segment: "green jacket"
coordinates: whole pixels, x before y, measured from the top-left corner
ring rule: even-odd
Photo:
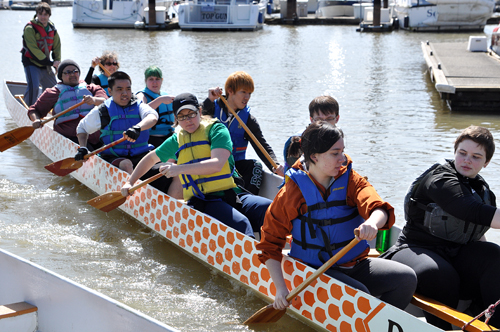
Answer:
[[[22,61],[25,66],[31,65],[35,65],[39,67],[50,66],[52,65],[52,62],[38,46],[36,41],[41,38],[40,33],[37,32],[32,26],[28,24],[24,29],[23,36],[25,47],[27,47],[32,54],[36,57],[36,60],[24,56],[24,48],[23,51],[23,57]],[[53,61],[61,61],[61,44],[59,35],[56,29],[54,36],[54,39],[52,49],[52,55]],[[32,19],[31,23],[44,27],[36,19]],[[50,26],[55,27],[53,23],[49,21]]]

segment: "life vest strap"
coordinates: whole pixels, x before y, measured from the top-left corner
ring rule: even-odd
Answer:
[[[175,154],[176,158],[178,159],[179,157],[179,153],[183,150],[187,148],[189,148],[200,145],[210,145],[210,142],[206,140],[202,141],[190,142],[184,144],[181,146],[179,148]]]
[[[308,206],[308,211],[313,211],[317,210],[326,209],[332,207],[338,206],[342,206],[346,205],[346,201],[344,200],[337,200],[335,201],[321,202]]]

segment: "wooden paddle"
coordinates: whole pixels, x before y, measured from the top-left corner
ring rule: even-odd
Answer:
[[[116,191],[112,192],[106,193],[86,202],[90,205],[100,210],[105,212],[109,212],[115,209],[121,205],[125,202],[127,197],[123,196],[120,191]],[[131,194],[136,190],[155,180],[163,176],[162,172],[155,175],[134,186],[130,188],[128,192]]]
[[[293,299],[303,290],[315,280],[319,277],[342,257],[360,241],[358,238],[359,234],[359,230],[355,228],[354,233],[356,237],[346,246],[343,248],[318,269],[296,288],[289,293],[286,299],[289,303]],[[278,321],[285,313],[287,309],[281,310],[274,309],[273,304],[267,306],[262,308],[243,323],[248,325],[249,324],[272,323]]]
[[[256,145],[258,146],[261,151],[275,169],[279,168],[278,167],[278,166],[270,156],[263,146],[261,144],[256,138],[246,125],[237,114],[229,105],[227,101],[224,96],[220,95],[220,98],[224,103],[227,107],[229,111],[237,120]]]
[[[53,163],[45,166],[45,168],[56,175],[60,176],[64,176],[78,169],[83,165],[84,161],[90,158],[90,157],[110,148],[126,140],[126,137],[119,138],[120,139],[110,143],[84,156],[84,160],[77,160],[73,157],[67,158]]]
[[[12,147],[17,145],[25,140],[30,137],[33,133],[35,129],[33,126],[26,126],[17,128],[1,135],[0,136],[0,153]],[[43,125],[50,121],[54,120],[60,116],[69,112],[85,103],[84,101],[83,101],[61,112],[42,121],[40,125]]]
[[[20,101],[26,109],[29,109],[28,105],[25,103],[24,99],[24,95],[15,95],[15,98],[19,100],[20,100]]]
[[[100,68],[105,72],[106,76],[108,76],[108,78],[111,74],[104,66],[100,61],[99,64],[98,62]]]

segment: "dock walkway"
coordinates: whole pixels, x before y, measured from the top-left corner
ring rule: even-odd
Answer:
[[[461,43],[436,43],[422,42],[422,48],[430,77],[435,83],[435,88],[440,94],[442,99],[446,100],[451,109],[455,111],[466,110],[493,111],[500,111],[500,61],[498,56],[491,52],[471,52],[467,50],[467,42]]]

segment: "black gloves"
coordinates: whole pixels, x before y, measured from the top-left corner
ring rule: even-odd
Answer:
[[[76,161],[79,161],[84,160],[84,156],[89,153],[87,148],[83,147],[79,147],[81,148],[78,148],[78,152],[74,157]]]
[[[128,129],[125,133],[128,137],[134,140],[136,140],[138,139],[140,135],[141,129],[139,126],[136,125]]]

